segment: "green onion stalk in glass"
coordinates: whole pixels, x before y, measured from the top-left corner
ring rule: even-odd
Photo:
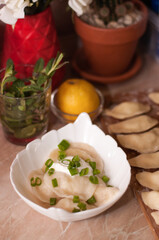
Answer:
[[[61,62],[63,58],[63,54],[58,53],[56,57],[51,59],[45,66],[43,58],[41,58],[37,61],[34,67],[32,67],[32,72],[31,76],[21,79],[18,76],[18,72],[15,71],[13,61],[9,58],[7,62],[6,69],[1,71],[1,75],[3,72],[3,77],[0,86],[0,116],[3,129],[7,139],[12,142],[18,144],[24,145],[39,136],[46,132],[48,124],[50,104],[51,88],[52,77],[56,71],[63,66],[66,62]],[[26,65],[26,68],[31,68],[31,66]]]

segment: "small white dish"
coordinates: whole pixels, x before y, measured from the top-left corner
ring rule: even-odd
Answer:
[[[127,160],[126,155],[122,149],[118,147],[116,142],[110,135],[105,135],[103,131],[95,125],[93,125],[89,116],[87,113],[81,113],[77,119],[74,123],[70,123],[58,130],[53,130],[47,133],[40,139],[35,140],[28,144],[24,150],[18,153],[12,164],[10,168],[10,179],[14,189],[21,198],[30,206],[37,211],[55,220],[68,222],[86,219],[97,215],[111,207],[114,203],[118,201],[124,193],[129,185],[131,174],[130,166]],[[43,164],[46,160],[53,149],[57,148],[58,143],[63,139],[66,139],[71,142],[81,142],[86,143],[94,147],[97,152],[102,158],[104,161],[104,166],[107,175],[110,179],[109,183],[114,186],[119,188],[119,192],[106,204],[102,206],[84,211],[76,213],[71,213],[59,208],[51,207],[47,209],[40,206],[41,205],[36,204],[32,195],[30,192],[30,183],[28,179],[29,173],[33,170],[41,168]]]

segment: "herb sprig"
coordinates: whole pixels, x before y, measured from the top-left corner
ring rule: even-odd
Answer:
[[[63,53],[58,53],[56,57],[51,59],[47,64],[45,67],[44,60],[41,58],[39,58],[35,65],[33,69],[32,76],[28,78],[24,79],[20,79],[16,76],[17,72],[15,70],[14,64],[12,60],[8,59],[6,67],[4,76],[1,83],[0,94],[5,95],[12,97],[18,97],[22,98],[37,94],[37,93],[42,92],[48,87],[56,70],[57,70],[67,63],[68,62],[61,62],[63,58]]]

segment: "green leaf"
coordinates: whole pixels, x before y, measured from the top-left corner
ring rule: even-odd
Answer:
[[[6,80],[8,77],[13,77],[15,74],[13,61],[10,59],[8,59],[6,66],[6,68],[4,76],[1,83],[1,94],[3,94],[5,84],[8,82],[12,82],[11,81],[10,79]]]
[[[34,100],[35,99],[30,98],[28,99],[26,99],[26,105],[29,106],[33,104]]]
[[[48,77],[47,75],[40,73],[42,74],[39,74],[37,81],[37,85],[40,87],[47,81]]]
[[[2,80],[1,86],[1,90],[2,88],[4,92],[4,88],[7,83],[10,83],[16,81],[17,78],[14,76],[9,76],[5,78]]]
[[[25,85],[23,81],[19,79],[17,79],[17,80],[13,82],[12,86],[10,88],[10,92],[14,94],[15,94],[16,97],[24,97],[23,90],[23,88]]]
[[[1,94],[3,94],[5,85],[6,85],[6,83],[14,82],[17,78],[14,76],[7,76],[9,77],[5,77],[2,79],[1,86]]]
[[[52,64],[52,66],[50,70],[47,75],[50,76],[52,76],[53,73],[62,66],[68,62],[66,62],[61,64],[61,65],[60,67],[60,63],[64,56],[63,53],[59,53],[58,51],[57,55]]]
[[[23,92],[27,92],[31,91],[32,92],[43,91],[43,88],[36,85],[28,85],[23,87]]]
[[[13,93],[7,92],[6,91],[5,96],[12,98],[15,97]]]
[[[10,72],[11,70],[11,73],[14,69],[14,64],[12,60],[13,59],[8,59],[6,65],[6,72]]]
[[[20,88],[24,86],[26,85],[24,84],[23,80],[18,79],[15,81],[14,82],[12,86],[19,88]]]
[[[22,104],[18,106],[18,109],[21,111],[25,111],[26,109],[26,103],[24,99],[21,99],[20,104]]]
[[[18,130],[20,131],[17,130],[14,135],[16,136],[14,137],[21,138],[25,138],[33,136],[36,132],[36,124],[32,124],[34,125],[28,125],[27,127],[20,129]]]
[[[50,59],[45,68],[45,72],[46,74],[51,70],[54,60],[54,58]]]
[[[36,63],[34,67],[34,68],[33,72],[37,73],[41,72],[44,67],[44,60],[41,58],[39,58]]]

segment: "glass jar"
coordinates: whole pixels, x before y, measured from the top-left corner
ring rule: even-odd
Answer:
[[[51,81],[49,85],[43,92],[36,93],[31,96],[27,97],[21,97],[17,98],[4,95],[0,94],[0,117],[5,136],[11,142],[15,144],[24,145],[38,137],[42,136],[46,132],[48,127],[49,117],[50,106],[51,90]]]

